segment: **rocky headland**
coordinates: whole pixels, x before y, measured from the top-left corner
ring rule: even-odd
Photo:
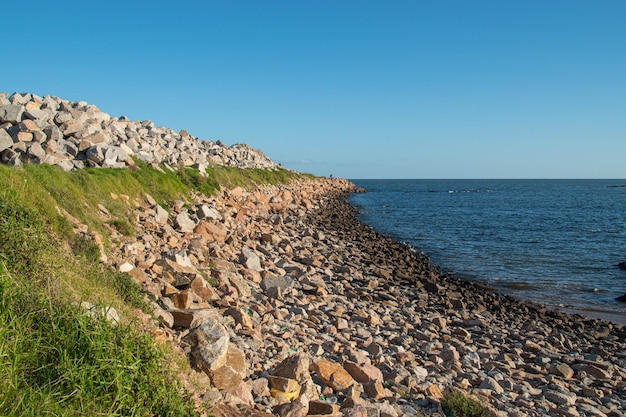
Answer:
[[[195,195],[160,206],[149,194],[137,199],[121,194],[113,196],[131,209],[134,238],[110,229],[111,250],[106,250],[99,235],[68,215],[76,231],[100,244],[102,264],[128,274],[144,291],[154,314],[136,313],[147,330],[160,342],[169,344],[187,357],[193,368],[180,375],[198,403],[209,405],[213,416],[265,415],[388,416],[444,415],[440,402],[446,390],[459,390],[480,400],[496,416],[624,416],[626,407],[626,329],[623,325],[557,312],[500,295],[488,287],[447,277],[423,254],[378,233],[359,222],[357,211],[344,198],[356,189],[348,180],[320,178],[252,189],[223,189],[216,195]],[[222,164],[273,168],[277,165],[246,146],[227,148],[220,144],[189,139],[189,135],[121,118],[85,118],[73,133],[59,113],[76,120],[87,113],[99,114],[92,106],[27,95],[0,96],[0,151],[4,163],[50,163],[68,171],[86,166],[115,167],[134,165],[131,156],[156,164],[195,166]],[[105,205],[95,214],[106,220],[110,215]],[[92,135],[106,138],[99,143]]]

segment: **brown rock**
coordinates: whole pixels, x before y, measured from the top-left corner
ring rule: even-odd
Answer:
[[[241,411],[234,407],[230,405],[224,403],[220,403],[211,408],[210,413],[211,417],[273,417],[273,414],[268,413],[256,410],[251,408]]]
[[[174,320],[173,327],[186,328],[194,328],[200,326],[207,318],[212,316],[215,314],[212,309],[193,309],[189,310],[171,310],[170,312]]]
[[[268,380],[265,378],[259,378],[254,380],[250,381],[251,390],[254,396],[264,397],[265,396],[269,396],[270,394],[268,383]]]
[[[233,344],[229,344],[223,365],[211,371],[209,375],[215,387],[221,390],[232,390],[237,389],[240,385],[247,370],[247,365],[245,359],[245,354]]]
[[[326,360],[321,360],[311,364],[311,371],[315,372],[322,383],[329,386],[337,392],[344,390],[356,383],[356,382],[348,372],[339,364]]]
[[[601,367],[594,365],[589,365],[585,367],[582,369],[590,375],[598,379],[604,379],[606,380],[611,379],[612,374],[610,371],[602,369]]]
[[[309,403],[309,410],[308,415],[331,415],[339,413],[340,407],[336,404],[332,404],[324,401],[316,400],[310,400]]]
[[[279,391],[287,393],[293,393],[295,392],[299,393],[301,388],[297,381],[293,379],[276,376],[269,376],[268,379],[269,388]]]
[[[569,379],[573,377],[574,373],[574,371],[569,365],[561,363],[562,364],[555,365],[552,369],[552,373],[555,375],[563,377],[565,379]]]
[[[254,398],[252,394],[251,386],[244,381],[242,381],[236,388],[232,389],[224,390],[223,392],[228,394],[232,397],[229,397],[224,398],[230,401],[228,402],[242,402],[243,404],[252,405],[254,402]]]
[[[443,398],[443,394],[440,388],[436,385],[432,384],[426,390],[426,394],[431,397],[435,399],[439,400]]]
[[[213,242],[222,243],[226,240],[227,232],[226,226],[223,223],[211,220],[207,220],[203,219],[197,224],[193,230],[194,233],[198,234],[209,243]]]
[[[368,412],[366,407],[360,404],[355,404],[354,407],[344,410],[343,411],[343,417],[368,417]]]
[[[244,280],[242,276],[237,273],[233,273],[228,275],[228,279],[230,283],[236,290],[239,297],[251,297],[252,292],[248,283]]]
[[[181,309],[185,310],[190,308],[193,301],[193,292],[187,289],[174,294],[171,298],[174,305],[177,309]]]
[[[243,329],[253,329],[254,325],[251,316],[243,310],[235,307],[232,307],[227,309],[224,313],[224,315],[230,316],[234,319],[236,324],[240,325]]]
[[[275,406],[272,410],[274,415],[282,417],[304,417],[308,415],[308,404],[303,404],[305,403],[297,401],[293,403],[286,403]]]
[[[211,287],[199,274],[190,282],[190,287],[197,296],[201,301],[209,302],[218,300],[219,296],[213,287]]]
[[[284,360],[271,371],[271,375],[294,379],[299,382],[302,382],[310,378],[309,368],[310,364],[309,357],[303,353],[299,353],[291,356]]]
[[[363,384],[364,391],[367,396],[376,400],[386,397],[384,386],[380,380],[377,380]]]
[[[358,382],[365,383],[378,380],[381,381],[383,380],[383,376],[382,371],[373,365],[367,363],[360,365],[354,362],[350,361],[345,361],[343,365],[344,369]]]

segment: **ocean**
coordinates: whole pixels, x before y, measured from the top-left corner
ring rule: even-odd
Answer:
[[[626,180],[350,180],[356,185],[365,188],[368,193],[351,195],[349,202],[360,209],[360,220],[382,234],[405,243],[426,254],[434,264],[447,274],[488,284],[505,294],[566,311],[583,311],[584,315],[607,318],[626,324],[626,303],[615,301],[616,297],[626,294],[626,271],[619,269],[617,263],[626,261]]]

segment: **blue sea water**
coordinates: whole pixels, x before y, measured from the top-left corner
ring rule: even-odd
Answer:
[[[361,210],[361,220],[379,232],[410,245],[428,255],[433,263],[449,274],[486,283],[509,295],[556,308],[606,312],[626,323],[626,304],[614,299],[626,293],[626,271],[618,269],[617,264],[626,260],[626,180],[351,180],[358,186],[367,189],[368,193],[351,195],[349,202]]]

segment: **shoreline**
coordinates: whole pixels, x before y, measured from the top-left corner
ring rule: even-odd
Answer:
[[[443,417],[440,401],[447,390],[459,390],[489,405],[493,416],[535,417],[559,414],[622,417],[626,402],[626,332],[625,326],[551,310],[499,294],[487,286],[446,276],[423,254],[374,231],[358,219],[357,210],[346,201],[355,186],[343,179],[315,179],[283,186],[272,186],[250,191],[241,189],[225,190],[218,196],[196,196],[191,206],[204,218],[196,218],[181,204],[165,207],[150,205],[138,208],[136,229],[149,253],[125,243],[112,258],[112,263],[133,276],[153,298],[154,315],[161,319],[158,332],[187,355],[196,375],[205,379],[196,395],[199,402],[221,406],[213,410],[213,417],[225,416],[237,407],[251,409],[258,415],[304,416],[309,411],[322,415],[383,415],[391,417],[414,415],[418,409],[432,416]]]
[[[452,303],[452,311],[466,305],[468,313],[462,323],[482,326],[481,319],[471,318],[486,313],[491,313],[500,326],[506,327],[508,322],[513,328],[520,322],[520,330],[530,327],[526,332],[527,337],[522,337],[524,351],[548,352],[552,355],[556,354],[550,344],[536,341],[532,323],[539,323],[549,328],[560,328],[559,332],[567,333],[571,336],[581,332],[588,332],[592,340],[585,340],[595,345],[590,351],[605,351],[607,359],[612,356],[605,350],[610,346],[601,339],[612,337],[619,349],[626,349],[626,330],[622,322],[609,312],[562,308],[554,308],[515,298],[486,285],[459,277],[452,278],[441,272],[439,267],[432,264],[428,256],[417,249],[381,234],[362,222],[358,216],[358,207],[353,206],[347,201],[349,194],[338,199],[339,204],[348,207],[335,207],[329,210],[334,213],[347,212],[347,226],[352,232],[345,230],[339,232],[352,238],[358,236],[361,241],[366,240],[366,252],[373,256],[375,252],[383,251],[389,258],[401,261],[401,257],[410,257],[412,253],[421,264],[413,273],[397,274],[396,286],[400,288],[408,283],[413,286],[421,285],[428,290],[429,296],[446,294]],[[563,353],[560,359],[564,364],[570,364],[575,361],[576,356],[573,351],[567,352],[569,346],[563,346]],[[564,404],[557,404],[556,408],[548,409],[548,414],[556,413],[563,414]],[[623,355],[617,354],[621,358],[620,379],[622,385],[625,377]],[[483,380],[476,391],[482,395],[486,385]],[[460,301],[454,298],[459,289],[463,294]],[[513,370],[497,366],[498,369],[510,374]],[[440,299],[439,306],[446,306],[445,296]],[[545,370],[554,377],[555,373],[547,366]],[[486,393],[489,398],[493,400],[494,391]],[[569,389],[571,391],[583,393],[584,389]],[[452,312],[444,308],[437,309],[441,312]],[[378,245],[370,243],[377,240],[383,241]],[[575,378],[576,373],[564,379]],[[332,222],[335,227],[342,222]],[[502,403],[499,409],[507,409]],[[577,415],[573,410],[569,410],[572,415]],[[524,336],[522,331],[517,336]],[[386,261],[379,258],[380,263]],[[398,265],[397,271],[403,267]],[[450,317],[447,313],[442,317]],[[389,248],[389,252],[382,249]],[[616,412],[614,415],[623,415]]]

